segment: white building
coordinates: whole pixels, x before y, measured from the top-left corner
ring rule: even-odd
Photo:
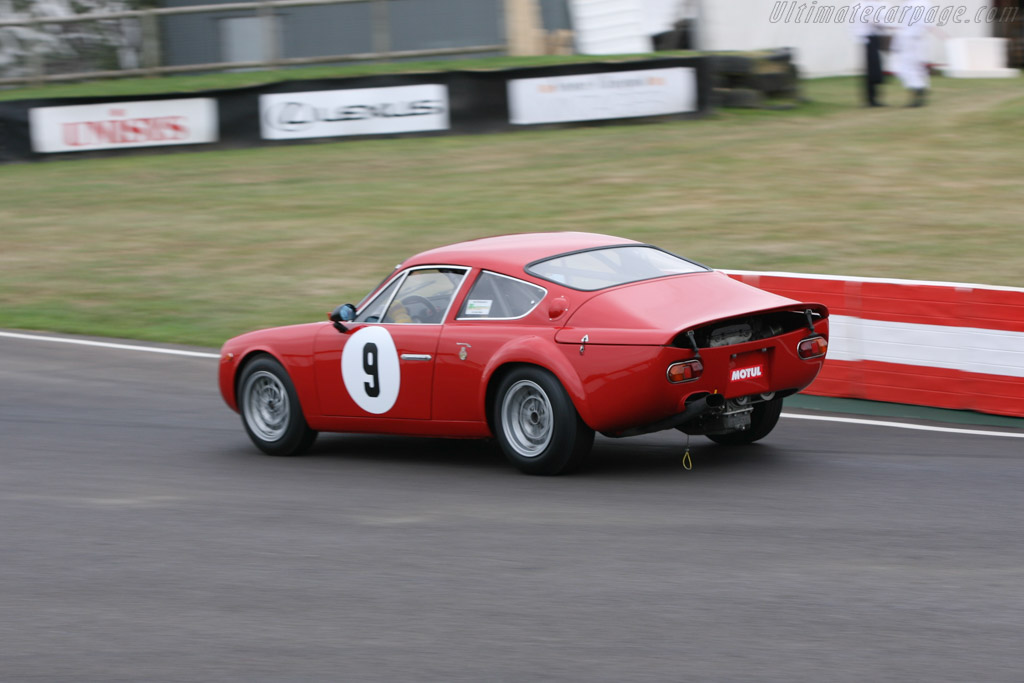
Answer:
[[[619,33],[628,28],[642,32],[645,37],[669,30],[680,18],[696,19],[696,48],[703,50],[751,50],[785,47],[794,48],[796,62],[804,76],[850,75],[863,70],[863,53],[855,39],[851,17],[865,10],[864,1],[844,3],[831,0],[568,0],[574,19],[577,47],[589,53],[586,16],[619,16]],[[1000,36],[1009,25],[1004,18],[1016,14],[1015,31],[1019,31],[1024,12],[1017,9],[1017,0],[958,0],[958,4],[939,4],[940,0],[916,0],[934,9],[934,30],[929,34],[931,62],[939,66],[948,63],[944,42],[949,39]],[[624,36],[618,50],[611,41],[598,53],[636,52],[635,45]],[[888,9],[900,4],[903,0],[887,0]]]

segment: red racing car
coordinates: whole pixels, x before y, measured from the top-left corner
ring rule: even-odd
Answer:
[[[721,444],[747,444],[768,435],[779,419],[783,398],[809,385],[822,367],[827,347],[828,311],[822,304],[798,302],[742,284],[721,273],[651,245],[616,237],[584,233],[539,233],[486,238],[426,251],[405,261],[357,306],[339,305],[327,321],[249,332],[225,342],[220,355],[219,386],[227,405],[241,413],[243,426],[257,447],[271,455],[295,455],[310,447],[319,431],[497,439],[509,461],[530,474],[558,474],[577,466],[590,451],[595,432],[618,438],[674,428],[689,434],[703,434]]]

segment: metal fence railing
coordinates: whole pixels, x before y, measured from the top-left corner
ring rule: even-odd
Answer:
[[[393,49],[390,5],[401,0],[256,0],[246,2],[140,9],[130,9],[125,3],[105,2],[103,6],[116,10],[80,14],[33,16],[28,11],[21,17],[0,19],[0,85],[11,85],[92,79],[142,76],[349,62],[499,53],[506,52],[506,43],[436,47],[399,50]],[[168,39],[168,21],[173,17],[205,14],[258,19],[261,27],[260,56],[255,59],[167,64],[162,43]],[[279,12],[287,9],[364,4],[369,10],[366,31],[369,35],[369,51],[334,53],[328,48],[323,54],[290,56],[283,51]]]

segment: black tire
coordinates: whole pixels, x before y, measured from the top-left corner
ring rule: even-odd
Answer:
[[[514,369],[501,379],[496,392],[492,414],[495,436],[506,458],[524,473],[536,475],[554,475],[566,473],[580,465],[589,453],[593,444],[594,432],[580,418],[569,396],[559,381],[551,373],[536,367],[526,366]]]
[[[756,404],[753,408],[750,427],[745,430],[720,434],[707,434],[708,438],[717,443],[724,445],[743,445],[752,443],[765,437],[773,430],[779,419],[782,410],[783,398],[776,398],[769,401]]]
[[[268,356],[262,356],[247,363],[238,382],[238,404],[245,430],[255,445],[266,454],[277,456],[292,456],[301,454],[312,445],[317,436],[317,432],[309,428],[305,420],[298,397],[293,384],[283,366],[276,360]]]

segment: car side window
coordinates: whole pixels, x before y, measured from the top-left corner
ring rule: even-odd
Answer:
[[[423,268],[410,271],[402,283],[381,321],[385,323],[439,324],[443,322],[444,317],[455,294],[466,273],[466,269],[448,268]]]
[[[356,317],[354,322],[361,322],[372,323],[379,322],[384,309],[402,278],[397,276],[391,284],[390,284],[377,295],[370,304],[365,307]]]
[[[546,290],[536,285],[517,279],[487,271],[483,271],[474,283],[460,309],[457,318],[461,320],[484,319],[513,319],[525,316],[537,306],[546,294]]]

